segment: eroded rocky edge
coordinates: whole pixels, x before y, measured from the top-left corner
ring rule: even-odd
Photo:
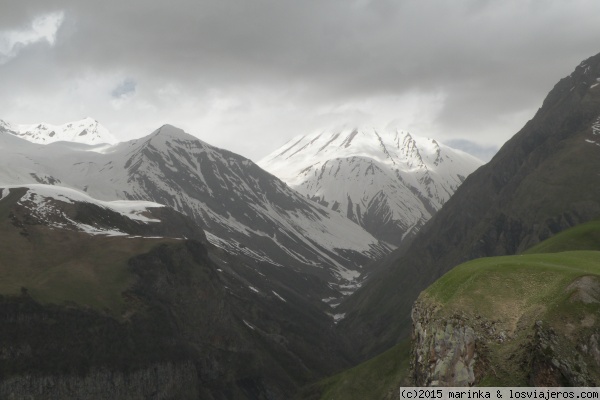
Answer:
[[[502,322],[463,312],[445,313],[442,306],[422,294],[415,303],[411,313],[412,320],[411,377],[415,386],[476,386],[488,384],[522,386],[598,386],[597,370],[600,365],[600,332],[597,326],[590,326],[594,333],[583,335],[576,340],[559,332],[542,319],[528,326],[523,327],[526,340],[517,342],[513,334],[504,330]],[[518,382],[505,380],[514,379],[515,373],[510,377],[493,360],[500,356],[510,364],[522,380]],[[573,296],[570,301],[580,301],[577,296]]]

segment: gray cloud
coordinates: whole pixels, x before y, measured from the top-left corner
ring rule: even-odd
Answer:
[[[473,155],[477,157],[484,162],[488,162],[499,151],[499,147],[492,145],[482,145],[468,140],[462,139],[451,139],[446,142],[446,144],[454,148],[459,149]]]
[[[113,89],[110,95],[115,98],[123,98],[134,93],[136,89],[137,84],[134,80],[130,78],[126,78]]]
[[[344,123],[339,119],[367,120],[383,124],[399,118],[416,134],[437,137],[443,141],[461,138],[497,146],[514,134],[540,104],[557,79],[567,75],[583,59],[600,51],[598,44],[600,3],[593,0],[510,0],[499,2],[476,0],[443,1],[355,0],[262,0],[250,2],[239,0],[117,1],[33,0],[17,2],[0,15],[0,33],[29,26],[34,18],[54,12],[66,13],[53,47],[44,42],[30,46],[0,67],[2,118],[16,122],[55,119],[57,123],[87,115],[93,116],[124,137],[144,134],[156,124],[169,122],[191,131],[207,141],[257,159],[303,130],[317,129],[322,121]],[[113,101],[129,89],[135,90],[136,97]]]

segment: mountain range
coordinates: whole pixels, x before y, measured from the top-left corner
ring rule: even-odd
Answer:
[[[244,157],[209,145],[175,127],[166,125],[143,138],[117,144],[88,144],[69,142],[56,142],[46,145],[35,144],[17,137],[9,131],[0,131],[4,164],[0,169],[0,181],[9,184],[38,183],[59,185],[82,191],[99,200],[138,200],[153,201],[184,213],[205,230],[209,241],[214,245],[236,254],[244,255],[253,266],[262,263],[310,274],[323,280],[325,290],[316,290],[312,295],[322,298],[334,298],[350,292],[360,283],[364,265],[389,253],[393,247],[379,240],[349,220],[303,197]]]
[[[118,144],[91,142],[86,134],[46,144],[34,143],[38,138],[20,136],[10,123],[2,123],[0,130],[0,218],[4,228],[0,263],[5,299],[0,306],[9,317],[0,351],[12,354],[2,364],[12,378],[0,382],[1,396],[40,395],[61,398],[99,395],[69,390],[81,370],[97,385],[111,385],[115,398],[148,397],[148,390],[185,398],[217,398],[227,391],[226,398],[287,398],[302,384],[348,365],[353,354],[332,328],[344,315],[335,312],[335,305],[360,285],[370,263],[390,252],[394,247],[377,239],[351,221],[305,198],[247,159],[205,143],[175,127],[165,125],[146,137]],[[115,336],[131,345],[113,351],[109,347]],[[77,355],[86,353],[85,348],[98,348],[100,353],[85,360]],[[21,370],[18,365],[33,365],[31,360],[46,359],[49,363]],[[79,319],[98,331],[86,334],[80,330]],[[25,353],[15,351],[14,334],[21,337],[18,345],[30,349]],[[72,334],[80,337],[77,345],[64,350]],[[131,388],[122,387],[123,380],[134,382]],[[48,327],[48,319],[58,321]],[[157,324],[164,329],[148,329]],[[155,378],[159,370],[165,378]],[[44,339],[35,332],[46,332]]]
[[[308,285],[300,275],[293,291],[277,281],[277,276],[286,272],[263,269],[261,280],[243,258],[237,257],[209,244],[202,230],[188,217],[168,207],[144,201],[100,201],[74,190],[52,185],[23,184],[1,188],[0,193],[0,318],[0,363],[3,373],[0,383],[0,397],[7,398],[95,399],[164,398],[215,399],[289,398],[302,384],[348,365],[349,353],[334,331],[332,318],[322,311],[321,302],[312,302],[300,293]]]
[[[23,124],[16,125],[0,120],[0,129],[7,131],[17,136],[34,143],[46,144],[60,141],[64,141],[94,145],[95,144],[114,144],[118,142],[116,138],[103,126],[95,119],[88,117],[81,120],[67,123],[60,125],[55,125],[46,123],[30,124],[29,125]]]
[[[397,385],[596,384],[600,367],[596,318],[599,288],[597,224],[600,212],[600,72],[600,54],[586,60],[552,89],[536,114],[487,165],[437,142],[394,130],[345,129],[300,137],[260,162],[287,183],[243,157],[208,144],[168,124],[145,137],[117,144],[101,138],[102,127],[94,122],[23,128],[0,122],[0,299],[0,397],[273,399],[306,398],[365,398],[361,391],[337,392],[341,386],[365,386],[385,398],[397,398]],[[305,390],[300,387],[379,354],[377,358]]]
[[[376,237],[397,246],[405,239],[413,236],[444,204],[469,174],[482,165],[481,161],[466,153],[449,147],[433,139],[424,138],[391,128],[342,128],[337,130],[323,131],[295,138],[258,162],[261,167],[277,176],[303,195],[345,216],[360,225]]]

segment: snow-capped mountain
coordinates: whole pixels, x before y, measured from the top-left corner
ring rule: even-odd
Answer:
[[[173,126],[165,125],[147,137],[113,145],[86,145],[77,143],[61,142],[43,145],[28,142],[6,132],[0,132],[0,183],[7,184],[40,183],[58,185],[80,190],[97,199],[108,201],[119,199],[153,201],[170,207],[189,216],[204,229],[210,242],[230,252],[245,255],[251,260],[307,272],[317,275],[331,283],[345,286],[355,284],[363,273],[362,266],[388,253],[392,249],[351,221],[305,198],[246,158],[209,145]]]
[[[55,125],[44,123],[25,125],[16,125],[0,120],[0,129],[3,129],[15,135],[35,143],[47,144],[59,141],[67,141],[92,145],[104,143],[113,144],[117,143],[116,139],[107,129],[94,119],[89,117],[78,121],[70,122],[60,125]]]
[[[261,167],[277,176],[304,195],[353,220],[380,239],[396,244],[409,235],[415,234],[419,229],[450,197],[467,176],[483,164],[480,160],[459,150],[455,150],[432,139],[423,138],[393,129],[376,129],[372,128],[354,129],[345,128],[340,130],[319,132],[293,139],[282,147],[258,162]]]

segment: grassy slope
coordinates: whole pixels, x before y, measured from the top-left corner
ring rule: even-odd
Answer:
[[[61,304],[65,302],[73,302],[98,309],[109,310],[117,314],[123,312],[124,302],[121,294],[131,283],[132,277],[127,268],[127,262],[132,256],[147,252],[157,244],[165,242],[174,242],[170,239],[155,239],[93,236],[83,233],[49,228],[42,225],[25,225],[21,227],[14,225],[9,215],[20,195],[14,190],[9,197],[0,201],[0,294],[5,295],[19,294],[23,286],[33,298],[44,303]]]
[[[533,254],[479,259],[460,265],[437,281],[425,291],[421,296],[442,306],[437,312],[438,317],[447,317],[457,313],[481,317],[494,323],[497,331],[505,333],[510,340],[502,344],[491,341],[489,345],[489,364],[493,366],[495,377],[485,376],[480,385],[503,385],[527,386],[527,371],[514,361],[524,357],[536,321],[541,320],[566,338],[570,343],[557,345],[557,352],[569,353],[576,344],[587,339],[596,325],[596,317],[600,311],[600,305],[596,302],[587,304],[572,298],[582,290],[569,286],[581,277],[592,277],[593,282],[600,282],[600,251],[567,251],[553,254]]]
[[[567,230],[527,250],[523,255],[483,258],[461,264],[439,279],[422,294],[443,306],[446,314],[467,310],[500,322],[499,326],[515,339],[513,344],[505,347],[492,345],[497,351],[496,360],[489,360],[502,366],[502,359],[511,355],[526,339],[526,333],[522,327],[531,325],[542,315],[551,322],[558,322],[565,326],[565,313],[573,320],[585,320],[586,316],[597,311],[595,305],[575,305],[567,301],[572,292],[564,289],[579,276],[600,276],[600,221],[593,221]],[[358,399],[371,398],[384,399],[386,394],[395,393],[399,386],[408,384],[410,342],[406,340],[380,355],[357,366],[313,385],[302,393],[302,399]],[[519,371],[506,364],[504,381],[489,377],[481,383],[485,385],[503,385],[509,379],[516,385],[523,383]]]
[[[522,254],[549,253],[555,253],[564,251],[583,250],[596,250],[600,251],[600,221],[596,220],[576,226],[553,237],[548,239],[543,242],[528,249]]]
[[[597,297],[594,286],[576,288],[571,285],[585,277],[593,282],[600,282],[600,221],[593,221],[567,230],[529,249],[521,255],[477,259],[460,265],[439,279],[421,295],[441,306],[439,313],[447,316],[457,312],[481,316],[496,323],[496,328],[505,332],[511,340],[502,345],[490,343],[490,363],[496,368],[497,378],[485,377],[481,385],[526,385],[524,371],[512,361],[515,355],[523,352],[535,321],[542,320],[570,341],[572,345],[587,339],[596,325],[596,316],[600,311],[600,304],[594,302],[588,303],[573,300],[577,296],[590,294]],[[569,351],[568,346],[563,346],[565,353]]]
[[[344,399],[348,400],[377,399],[385,400],[398,398],[398,387],[408,385],[410,341],[407,339],[376,357],[357,366],[312,385],[301,392],[298,398],[310,400],[323,399]]]

